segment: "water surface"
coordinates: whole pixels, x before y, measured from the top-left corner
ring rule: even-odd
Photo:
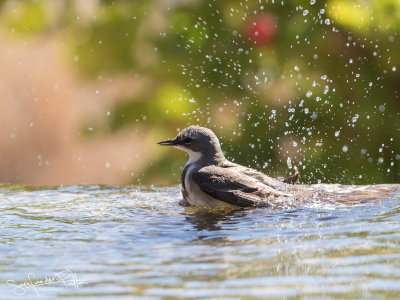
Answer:
[[[2,299],[129,299],[133,298],[158,299],[162,297],[202,298],[244,298],[263,297],[295,299],[305,298],[399,298],[400,291],[400,187],[395,185],[357,187],[366,190],[376,190],[381,187],[394,189],[388,196],[377,194],[378,202],[368,202],[356,206],[313,204],[288,210],[273,211],[263,208],[237,211],[200,209],[179,206],[180,191],[178,187],[158,188],[99,186],[92,185],[51,188],[34,188],[19,186],[0,186],[1,235],[0,254],[0,294]],[[331,185],[323,187],[330,190],[351,190],[356,187]]]

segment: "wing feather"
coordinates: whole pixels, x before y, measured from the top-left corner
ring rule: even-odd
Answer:
[[[203,192],[214,198],[236,206],[247,207],[256,206],[263,202],[262,191],[258,183],[247,176],[228,169],[223,169],[223,173],[219,168],[210,166],[200,169],[199,171],[192,174],[192,178]]]

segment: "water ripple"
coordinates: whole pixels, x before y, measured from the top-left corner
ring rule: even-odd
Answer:
[[[284,298],[324,298],[347,297],[396,298],[400,290],[400,190],[398,185],[362,186],[317,185],[333,192],[354,192],[373,191],[392,190],[389,196],[383,194],[380,202],[369,202],[355,206],[313,204],[288,210],[274,211],[266,209],[236,210],[213,210],[179,206],[180,192],[178,187],[165,188],[125,186],[104,186],[95,185],[51,188],[38,188],[19,186],[0,186],[0,247],[2,255],[0,262],[0,294],[5,298],[28,299],[35,298],[46,299],[65,298],[121,299],[135,297],[151,298],[170,297],[195,298],[239,298],[243,297]],[[35,286],[39,281],[47,284]],[[23,295],[17,295],[17,291],[24,291]]]

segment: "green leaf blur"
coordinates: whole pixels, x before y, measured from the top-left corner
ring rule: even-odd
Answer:
[[[93,16],[77,20],[78,14],[76,5],[65,5],[64,19],[61,23],[50,16],[49,1],[26,1],[20,4],[23,8],[17,13],[6,18],[3,23],[19,32],[40,35],[52,30],[60,31],[69,49],[66,53],[66,61],[77,65],[83,80],[90,81],[102,76],[114,76],[133,73],[151,83],[141,96],[119,102],[111,108],[107,129],[112,134],[122,129],[139,127],[153,132],[155,138],[166,139],[176,134],[176,129],[196,124],[212,128],[220,138],[227,157],[239,163],[253,167],[273,176],[285,176],[292,172],[287,166],[294,165],[300,169],[302,183],[325,182],[329,183],[362,184],[400,182],[400,2],[396,0],[379,0],[357,1],[348,0],[294,1],[169,1],[170,5],[156,1],[97,1]],[[186,158],[182,153],[162,148],[155,159],[134,180],[143,183],[177,183]],[[253,24],[255,15],[275,20],[277,27],[267,28],[275,34],[275,38],[259,46],[250,43],[247,28]],[[158,140],[146,141],[152,148]],[[3,1],[1,7],[5,12],[8,1]]]

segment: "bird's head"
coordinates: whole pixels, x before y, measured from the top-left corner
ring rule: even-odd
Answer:
[[[164,141],[158,143],[159,145],[168,146],[173,146],[176,148],[186,151],[190,157],[189,161],[193,162],[198,160],[205,155],[211,159],[217,156],[223,156],[218,138],[216,136],[210,129],[203,127],[195,126],[191,126],[186,128],[179,132],[177,136],[173,139]]]

